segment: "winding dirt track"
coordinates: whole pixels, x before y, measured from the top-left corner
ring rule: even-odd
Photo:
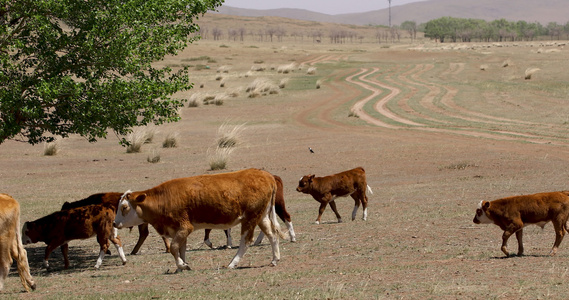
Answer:
[[[384,128],[398,130],[418,130],[501,140],[520,141],[545,144],[569,145],[569,140],[545,134],[531,134],[529,129],[540,128],[539,132],[548,132],[548,125],[498,117],[470,110],[458,104],[455,99],[459,91],[456,87],[442,85],[427,79],[434,75],[434,64],[401,65],[389,70],[381,70],[377,67],[344,70],[333,75],[326,87],[332,91],[332,95],[316,101],[296,115],[296,120],[305,126],[322,129],[355,128],[347,123],[334,119],[333,112],[345,103],[358,99],[350,108],[362,120],[372,125]],[[311,65],[349,59],[344,55],[322,55],[310,58],[302,63]],[[464,63],[450,63],[447,69],[435,76],[459,76],[465,69]],[[506,126],[517,128],[514,130],[501,129]],[[371,93],[362,93],[361,88]]]

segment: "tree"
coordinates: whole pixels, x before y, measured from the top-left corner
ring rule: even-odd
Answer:
[[[55,136],[67,137],[71,134],[79,134],[91,142],[107,137],[107,132],[112,131],[118,135],[127,135],[133,127],[153,123],[158,124],[180,120],[177,110],[185,101],[171,98],[174,93],[192,88],[186,68],[175,72],[167,67],[161,68],[151,65],[167,56],[176,54],[199,37],[196,33],[200,29],[193,20],[221,5],[222,0],[0,0],[0,144],[10,138],[34,144],[53,140]]]

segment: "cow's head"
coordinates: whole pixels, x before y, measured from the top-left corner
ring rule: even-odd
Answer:
[[[299,181],[298,187],[295,189],[299,192],[306,193],[310,193],[311,187],[311,185],[315,176],[316,175],[310,174],[312,175],[307,175],[302,177]]]
[[[126,227],[130,227],[137,226],[144,223],[144,220],[139,216],[143,214],[142,213],[141,209],[138,205],[143,202],[146,198],[146,194],[134,193],[129,190],[122,195],[119,201],[114,223],[113,222],[114,227],[120,229]]]
[[[487,211],[490,206],[490,202],[486,201],[481,201],[478,205],[475,216],[474,217],[473,222],[477,224],[490,224],[494,222],[488,217],[487,212]]]
[[[37,227],[35,223],[31,222],[25,222],[22,229],[22,243],[25,245],[38,242],[40,237],[40,231],[35,227]]]

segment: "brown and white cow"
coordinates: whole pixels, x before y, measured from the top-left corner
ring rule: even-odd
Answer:
[[[115,245],[123,264],[127,264],[120,239],[113,234],[113,224],[115,213],[112,206],[103,204],[91,205],[74,208],[67,210],[58,211],[34,221],[24,223],[22,231],[22,239],[24,244],[35,243],[41,241],[45,242],[47,246],[45,251],[44,266],[49,269],[48,259],[51,252],[60,246],[64,259],[66,270],[69,266],[68,253],[68,242],[72,240],[81,239],[87,239],[97,235],[97,241],[100,246],[100,252],[96,263],[95,268],[99,268],[108,249],[109,244],[109,240]]]
[[[291,242],[296,242],[296,238],[290,215],[287,211],[285,206],[284,197],[284,191],[282,179],[278,175],[273,175],[275,179],[277,186],[277,192],[275,200],[275,209],[276,213],[285,224],[287,226]],[[224,231],[227,239],[226,248],[232,248],[231,228]],[[210,240],[209,237],[211,229],[205,229],[204,243],[213,249],[213,245]],[[264,233],[261,231],[258,236],[253,245],[259,245],[262,241],[264,237]]]
[[[561,192],[551,192],[509,197],[490,201],[481,201],[477,207],[473,222],[477,224],[495,224],[503,230],[501,251],[507,256],[511,255],[507,250],[507,242],[510,236],[515,233],[518,241],[518,255],[522,256],[524,251],[522,239],[523,235],[523,228],[528,225],[537,225],[543,228],[547,222],[552,222],[555,230],[556,238],[552,249],[549,255],[555,255],[560,244],[567,230],[567,223],[569,216],[569,191],[563,191]]]
[[[84,206],[96,204],[103,204],[111,206],[116,213],[122,193],[112,192],[107,192],[105,193],[100,193],[91,195],[84,199],[72,202],[66,202],[63,204],[61,209],[64,210]],[[139,236],[138,241],[133,249],[130,254],[133,255],[137,254],[142,245],[149,234],[149,223],[144,223],[139,225],[138,224]],[[166,252],[169,252],[170,242],[167,238],[162,238],[165,246]],[[114,229],[114,234],[115,238],[118,235],[116,231],[118,229]]]
[[[239,171],[212,175],[205,175],[174,179],[147,190],[134,192],[128,191],[123,195],[116,214],[115,227],[119,228],[135,226],[144,222],[150,223],[160,235],[172,239],[170,251],[174,257],[178,271],[190,270],[190,266],[186,263],[185,255],[187,236],[195,230],[200,229],[227,229],[241,223],[241,238],[238,252],[229,264],[228,268],[234,268],[243,256],[252,241],[255,227],[258,225],[269,238],[273,251],[272,265],[276,265],[280,258],[279,243],[279,236],[284,237],[277,220],[274,205],[277,187],[275,180],[270,173],[256,169],[248,169]]]
[[[355,205],[352,214],[352,221],[355,220],[357,211],[361,203],[363,207],[363,220],[367,220],[367,211],[368,199],[366,195],[366,190],[373,194],[371,188],[367,185],[365,171],[362,167],[323,177],[317,177],[313,174],[303,176],[300,180],[296,191],[312,195],[313,198],[320,203],[319,213],[315,223],[319,224],[323,213],[328,203],[336,216],[339,223],[343,221],[337,210],[334,200],[338,197],[345,197],[350,196],[355,200]]]
[[[20,233],[20,207],[18,202],[10,196],[6,194],[0,193],[0,290],[3,289],[5,279],[7,278],[13,259],[17,261],[17,270],[21,281],[26,291],[35,290],[36,285],[30,273],[26,250],[24,249]]]

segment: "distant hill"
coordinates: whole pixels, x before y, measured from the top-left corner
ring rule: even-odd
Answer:
[[[545,26],[550,22],[556,22],[561,25],[569,22],[569,0],[550,0],[544,1],[526,0],[428,0],[423,2],[419,2],[397,6],[393,0],[391,10],[392,24],[397,25],[405,21],[414,21],[418,24],[424,23],[430,20],[448,16],[459,18],[470,18],[490,21],[503,18],[509,21],[517,21],[538,22]],[[267,16],[274,16],[300,20],[360,25],[389,25],[389,9],[384,9],[361,13],[330,15],[299,9],[283,9],[263,10],[243,9],[226,6],[221,6],[218,11],[223,14],[229,15],[254,17]]]

